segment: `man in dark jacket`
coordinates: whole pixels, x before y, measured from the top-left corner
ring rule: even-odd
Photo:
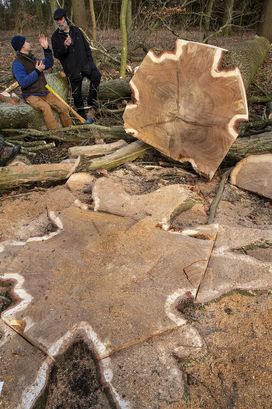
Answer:
[[[56,31],[53,34],[51,39],[54,56],[59,59],[66,75],[69,79],[71,85],[74,102],[78,113],[86,119],[86,115],[82,95],[82,83],[84,76],[90,81],[90,85],[87,100],[88,105],[94,108],[97,108],[97,90],[101,79],[101,75],[96,66],[88,43],[80,29],[74,25],[70,25],[67,20],[66,9],[59,8],[54,13],[54,19],[58,27]]]
[[[53,113],[52,108],[59,112],[61,122],[64,127],[72,125],[72,121],[68,114],[68,110],[66,106],[47,90],[45,86],[47,83],[43,71],[53,66],[53,55],[51,50],[49,47],[47,38],[43,35],[40,34],[39,41],[44,50],[44,59],[40,60],[35,58],[31,52],[31,45],[24,36],[19,35],[12,37],[11,44],[15,51],[17,52],[16,57],[12,65],[12,71],[22,90],[22,95],[26,102],[34,108],[34,109],[42,111],[47,129],[58,129],[59,125]]]

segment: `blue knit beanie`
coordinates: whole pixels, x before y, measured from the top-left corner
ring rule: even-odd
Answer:
[[[24,44],[26,40],[25,36],[17,35],[13,37],[11,41],[11,44],[15,51],[20,51]]]

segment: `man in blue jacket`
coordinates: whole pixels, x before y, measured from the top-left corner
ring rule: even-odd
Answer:
[[[72,120],[69,116],[67,107],[46,89],[45,86],[47,83],[44,74],[44,70],[52,67],[54,62],[52,52],[49,46],[47,38],[43,35],[40,35],[39,42],[44,50],[44,59],[40,60],[35,58],[31,52],[31,45],[24,36],[19,35],[12,37],[11,44],[17,54],[12,66],[12,72],[21,87],[23,99],[36,110],[42,111],[45,123],[48,129],[58,129],[59,125],[53,113],[52,108],[59,113],[61,122],[64,127],[70,126],[72,124]]]
[[[66,11],[65,9],[60,8],[55,11],[53,16],[58,28],[53,34],[51,39],[54,56],[59,59],[66,75],[69,79],[71,86],[74,103],[79,114],[86,119],[86,115],[82,95],[82,84],[83,78],[87,78],[90,82],[89,93],[88,92],[87,102],[90,107],[97,108],[97,91],[101,79],[101,75],[94,62],[89,44],[80,29],[77,27],[68,23]]]

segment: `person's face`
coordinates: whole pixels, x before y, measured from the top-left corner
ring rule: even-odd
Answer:
[[[62,30],[66,29],[68,25],[66,20],[65,17],[63,17],[60,19],[55,20],[56,24],[58,27],[58,28]]]
[[[25,53],[29,53],[31,50],[32,46],[30,42],[26,41],[25,42],[23,46],[20,51]]]

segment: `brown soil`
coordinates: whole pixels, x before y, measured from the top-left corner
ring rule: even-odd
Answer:
[[[178,363],[184,374],[186,388],[184,408],[197,409],[270,409],[272,393],[272,358],[271,351],[272,347],[271,332],[272,308],[272,299],[271,292],[257,293],[241,293],[237,292],[226,296],[201,308],[187,307],[183,312],[198,330],[203,338],[206,345],[206,353],[198,356],[192,356]]]
[[[66,353],[59,357],[51,372],[48,387],[45,392],[40,398],[33,409],[87,409],[91,408],[96,409],[105,409],[115,407],[106,389],[104,391],[99,378],[99,372],[98,365],[87,345],[82,341],[78,341],[70,346]]]

